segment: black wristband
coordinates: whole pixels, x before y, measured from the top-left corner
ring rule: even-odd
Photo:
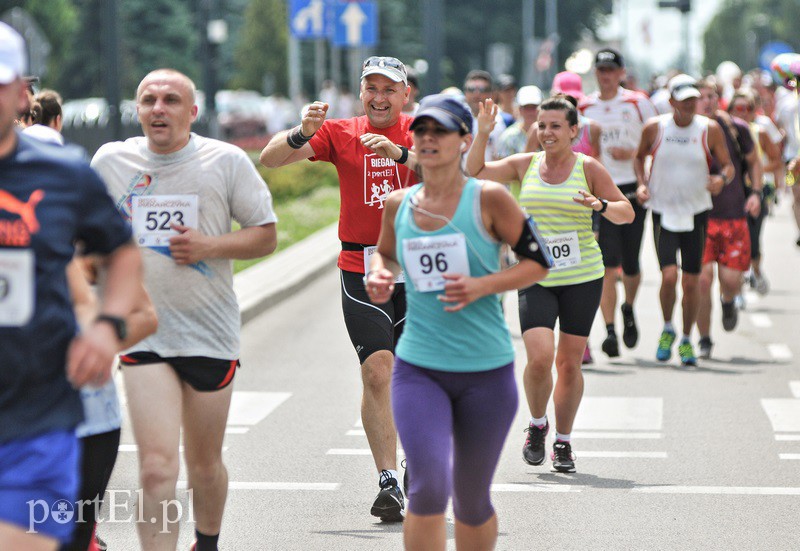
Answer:
[[[403,164],[405,164],[408,159],[409,153],[408,148],[405,147],[401,145],[398,145],[401,151],[401,156],[396,161],[396,163]]]
[[[607,201],[609,200],[601,199],[600,200],[601,204],[602,202],[602,208],[598,211],[597,212],[601,214],[605,213],[608,207],[609,202]]]
[[[289,131],[287,134],[287,142],[289,146],[293,149],[298,149],[302,148],[305,144],[309,142],[313,136],[313,134],[310,136],[305,136],[302,132],[301,126],[297,126]]]

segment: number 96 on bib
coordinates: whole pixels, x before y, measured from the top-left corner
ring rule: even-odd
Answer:
[[[465,239],[463,234],[449,234],[449,235],[422,237],[403,240],[403,255],[404,271],[418,292],[427,292],[440,291],[444,289],[446,281],[442,275],[446,273],[453,274],[470,275]]]

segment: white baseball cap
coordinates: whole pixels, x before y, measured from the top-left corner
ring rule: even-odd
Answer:
[[[668,84],[668,89],[671,97],[677,101],[683,101],[690,98],[696,98],[702,96],[698,88],[696,79],[686,74],[679,74],[672,78]]]
[[[404,64],[396,58],[380,56],[373,56],[366,59],[363,64],[361,78],[363,80],[367,76],[374,74],[380,74],[396,82],[401,82],[407,85],[407,72]]]
[[[536,86],[528,85],[520,88],[517,93],[516,101],[519,106],[534,105],[540,105],[543,100],[543,95],[541,90]]]
[[[10,26],[0,21],[0,84],[9,84],[24,74],[26,70],[27,58],[24,41],[22,37]]]

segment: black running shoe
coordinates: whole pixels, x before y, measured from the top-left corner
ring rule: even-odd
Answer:
[[[545,438],[549,431],[549,422],[542,428],[536,426],[531,423],[524,431],[528,433],[523,449],[523,458],[526,463],[536,466],[543,464],[545,457]]]
[[[620,354],[619,351],[618,339],[615,333],[609,333],[605,340],[602,342],[601,348],[604,353],[611,358],[619,357]]]
[[[407,459],[403,459],[400,466],[404,468],[403,483],[403,491],[405,496],[408,496],[409,482],[408,483],[409,476],[407,464]]]
[[[636,346],[638,339],[638,329],[635,320],[632,305],[625,303],[621,304],[621,310],[623,321],[623,341],[626,347],[630,349]]]
[[[575,457],[571,449],[571,444],[568,442],[555,441],[553,447],[553,452],[551,456],[553,463],[553,468],[557,471],[567,473],[575,472]]]
[[[734,301],[729,302],[721,301],[722,317],[722,324],[725,331],[730,332],[734,330],[738,321],[738,310]]]
[[[710,359],[713,346],[713,343],[708,335],[700,338],[698,345],[699,351],[698,357],[702,359]]]
[[[380,472],[380,490],[371,508],[371,514],[385,522],[403,522],[405,514],[405,502],[403,492],[399,486],[397,481],[388,471],[384,470]]]

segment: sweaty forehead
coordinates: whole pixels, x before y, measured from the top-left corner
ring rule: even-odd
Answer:
[[[172,75],[156,74],[145,78],[140,84],[137,96],[140,97],[146,94],[156,96],[173,95],[177,95],[183,98],[192,98],[192,92],[191,87],[187,81],[177,75]]]

